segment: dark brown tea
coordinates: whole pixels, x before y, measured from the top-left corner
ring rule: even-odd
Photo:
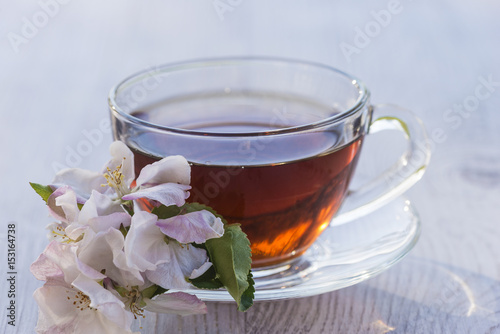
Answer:
[[[195,130],[208,135],[188,136],[178,133],[166,135],[152,131],[135,133],[133,140],[125,140],[135,154],[136,176],[142,167],[167,155],[182,154],[191,164],[191,195],[188,201],[203,203],[213,208],[230,223],[239,223],[251,242],[253,267],[261,267],[283,262],[299,256],[308,249],[326,227],[339,208],[344,197],[360,151],[362,135],[356,140],[344,143],[343,129],[332,128],[281,136],[266,136],[273,130],[318,121],[331,116],[332,110],[298,100],[288,104],[286,109],[279,107],[284,101],[267,96],[256,103],[256,97],[248,98],[253,104],[244,104],[241,97],[229,104],[227,96],[221,101],[203,98],[201,102],[190,98],[170,105],[159,104],[131,115],[156,124],[162,124],[182,129]],[[251,133],[258,131],[258,136],[239,136],[242,132]],[[209,134],[215,132],[229,134],[223,138]]]
[[[310,246],[327,226],[343,200],[349,180],[357,161],[361,141],[358,140],[339,150],[323,155],[284,164],[257,166],[220,166],[192,164],[191,175],[191,195],[188,201],[199,202],[211,206],[230,223],[239,223],[251,242],[253,267],[257,267],[270,265],[299,256]],[[145,165],[159,160],[135,151],[136,174]],[[294,147],[283,147],[289,150]]]

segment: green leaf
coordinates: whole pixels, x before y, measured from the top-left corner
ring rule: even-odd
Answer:
[[[181,208],[174,205],[168,206],[162,205],[158,207],[153,209],[152,212],[154,214],[160,219],[165,219],[170,218],[177,215],[181,212]]]
[[[141,291],[143,297],[146,298],[152,299],[154,296],[165,293],[169,289],[165,289],[160,286],[156,285],[153,285]]]
[[[131,216],[135,215],[134,214],[132,201],[127,201],[123,203],[122,202],[121,207]]]
[[[244,299],[245,304],[241,306],[242,296],[251,286],[248,277],[251,267],[251,254],[250,243],[247,237],[238,224],[225,225],[225,232],[223,236],[219,238],[208,239],[205,244],[220,281],[226,288],[237,304],[239,308],[246,309],[251,291],[247,292]]]
[[[41,196],[43,200],[47,203],[48,199],[53,192],[54,190],[49,186],[44,186],[40,184],[30,182],[31,187],[34,189],[37,194]]]
[[[43,200],[47,203],[50,196],[54,191],[50,186],[44,186],[40,184],[30,182],[31,187],[35,190],[35,192],[41,196]],[[84,204],[80,203],[76,203],[79,210],[81,210],[82,209]]]
[[[253,276],[251,272],[251,270],[248,274],[247,280],[249,284],[249,286],[244,292],[242,295],[240,304],[238,308],[240,312],[241,311],[244,312],[250,308],[253,304],[254,294],[255,292]]]
[[[215,210],[208,206],[204,205],[200,203],[195,202],[193,203],[186,203],[180,207],[175,206],[177,205],[166,206],[162,205],[153,209],[152,213],[158,216],[159,219],[167,219],[175,216],[180,214],[184,214],[198,211],[205,210],[209,211],[217,217],[221,219],[225,226],[228,222],[219,214]]]
[[[214,209],[210,207],[200,203],[195,202],[193,203],[185,203],[182,207],[185,213],[188,213],[197,211],[206,210],[210,212],[216,216],[217,217],[221,219],[225,226],[226,224],[227,226],[227,222],[224,218],[224,217],[217,213]]]
[[[115,290],[119,293],[121,297],[124,297],[128,295],[129,291],[123,287],[119,286],[114,286]]]
[[[158,285],[156,290],[151,297],[151,299],[157,295],[163,294],[164,293],[168,291],[168,289],[166,289],[160,286],[159,287]]]
[[[128,232],[130,228],[130,226],[126,227],[122,224],[120,224],[119,230],[122,234],[124,237],[124,238],[126,237]]]
[[[190,281],[195,287],[203,289],[218,289],[222,287],[223,287],[223,285],[219,279],[217,278],[217,274],[213,265],[207,271],[200,276],[194,279],[190,279]]]

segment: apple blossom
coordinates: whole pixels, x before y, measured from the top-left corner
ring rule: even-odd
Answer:
[[[129,266],[145,272],[145,276],[152,282],[157,284],[166,289],[184,289],[190,287],[187,278],[196,278],[205,272],[211,265],[205,250],[189,245],[187,241],[181,242],[165,235],[158,225],[165,220],[158,220],[157,216],[151,213],[137,210],[132,218],[131,226],[126,238],[124,248]],[[207,210],[205,215],[192,215],[191,224],[203,226],[210,225],[202,219],[214,222],[217,230],[223,230],[222,222]],[[212,237],[221,237],[211,228],[201,228],[193,229],[191,225],[185,224],[184,229],[192,229],[192,234],[197,241],[201,243]]]
[[[35,291],[34,296],[39,306],[39,318],[36,330],[40,333],[60,333],[64,332],[79,333],[119,333],[130,332],[130,326],[132,322],[133,314],[125,309],[125,304],[111,292],[107,290],[98,282],[103,280],[106,276],[92,268],[80,262],[76,254],[78,246],[60,243],[53,240],[30,268],[36,278],[46,281],[45,285]]]
[[[51,242],[30,268],[34,276],[46,283],[34,292],[34,297],[39,305],[38,333],[130,333],[133,318],[144,317],[144,311],[184,315],[207,313],[206,305],[195,296],[176,290],[191,289],[195,287],[215,289],[225,286],[243,311],[251,306],[253,298],[253,280],[250,272],[251,254],[248,240],[238,225],[225,225],[220,217],[210,208],[198,203],[185,203],[189,196],[190,166],[183,156],[170,156],[144,167],[136,178],[133,152],[123,142],[113,142],[110,147],[111,158],[100,173],[76,168],[59,171],[54,180],[54,185],[47,186],[31,183],[32,188],[47,202],[50,215],[59,221],[48,225]],[[151,212],[145,211],[139,199],[145,199],[155,207]],[[247,277],[246,281],[236,277]]]
[[[89,199],[93,190],[111,197],[113,201],[108,204],[118,206],[128,201],[143,198],[150,199],[156,206],[157,204],[182,206],[189,195],[190,167],[185,158],[181,156],[169,156],[143,168],[136,180],[136,185],[132,187],[135,176],[133,154],[125,144],[119,141],[115,141],[110,145],[111,160],[106,164],[101,173],[92,172],[77,168],[65,169],[57,173],[53,181],[55,187],[66,185],[71,186],[77,194],[79,199]]]

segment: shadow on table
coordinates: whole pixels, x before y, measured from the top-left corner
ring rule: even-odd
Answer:
[[[246,313],[237,312],[234,304],[220,303],[208,303],[208,314],[201,316],[182,317],[178,316],[149,314],[143,325],[143,333],[315,333],[470,333],[500,333],[500,282],[491,278],[429,260],[410,257],[383,274],[366,282],[341,290],[313,297],[283,301],[257,303]]]

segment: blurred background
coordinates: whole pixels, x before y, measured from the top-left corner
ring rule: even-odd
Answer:
[[[500,3],[492,0],[475,1],[455,0],[432,1],[428,0],[351,1],[303,0],[210,0],[94,1],[66,0],[12,1],[0,0],[0,141],[0,170],[2,190],[0,201],[1,223],[16,222],[18,227],[19,277],[18,281],[20,313],[27,321],[21,325],[28,332],[36,322],[36,303],[29,297],[38,284],[28,271],[29,265],[46,245],[44,226],[50,222],[43,204],[29,188],[28,181],[49,184],[56,169],[63,167],[99,168],[107,158],[111,135],[108,125],[107,96],[111,87],[128,75],[164,63],[219,56],[275,56],[318,62],[338,68],[363,80],[371,90],[373,103],[391,102],[413,110],[425,123],[431,138],[433,156],[426,177],[407,194],[420,212],[424,233],[411,256],[438,261],[489,277],[491,285],[498,288],[500,269],[497,261],[500,206],[500,44]],[[2,228],[0,234],[2,241],[6,232]]]

